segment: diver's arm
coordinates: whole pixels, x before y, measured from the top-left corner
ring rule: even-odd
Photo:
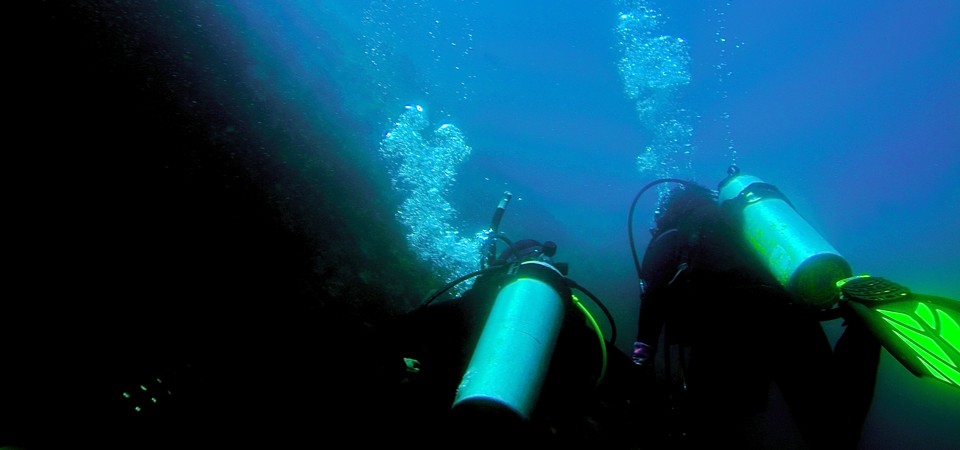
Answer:
[[[660,289],[653,291],[649,291],[641,294],[641,299],[636,340],[634,344],[633,357],[634,363],[639,364],[651,362],[656,353],[658,342],[664,326],[666,310],[665,299]]]
[[[638,321],[637,338],[634,344],[633,359],[636,364],[642,364],[653,361],[666,318],[669,286],[675,278],[681,264],[679,248],[680,243],[679,234],[674,230],[668,230],[655,237],[648,246],[643,259],[640,282],[640,305]]]

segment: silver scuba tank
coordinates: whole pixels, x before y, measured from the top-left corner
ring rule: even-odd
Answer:
[[[565,316],[566,306],[569,302],[569,290],[557,288],[563,286],[562,275],[551,265],[537,260],[521,263],[518,278],[505,286],[496,298],[457,391],[453,407],[479,409],[508,414],[523,420],[529,419],[537,403]]]
[[[838,300],[836,282],[852,276],[851,265],[807,221],[800,216],[782,193],[775,187],[754,176],[742,174],[737,166],[731,166],[726,177],[719,185],[719,203],[723,208],[742,215],[743,237],[782,286],[796,298],[798,304],[819,310],[831,308]]]

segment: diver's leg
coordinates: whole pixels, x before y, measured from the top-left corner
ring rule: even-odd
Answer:
[[[873,401],[880,356],[880,343],[862,324],[848,322],[846,329],[836,343],[834,352],[837,370],[836,380],[837,406],[838,441],[841,448],[854,449],[859,443],[863,425]]]
[[[807,445],[811,448],[840,448],[836,436],[841,430],[837,422],[836,371],[830,342],[818,320],[814,316],[798,311],[789,311],[771,331],[776,337],[777,347],[772,354],[774,358],[774,377],[793,418]]]

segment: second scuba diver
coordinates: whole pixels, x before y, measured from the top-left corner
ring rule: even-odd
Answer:
[[[658,437],[669,445],[696,448],[718,445],[751,448],[769,445],[771,436],[761,436],[758,424],[768,409],[772,386],[776,387],[786,404],[804,448],[856,448],[873,395],[881,345],[857,323],[845,323],[845,331],[833,349],[821,323],[827,311],[807,305],[780,283],[743,238],[744,219],[738,208],[718,201],[718,192],[692,182],[669,179],[679,185],[668,192],[659,206],[650,240],[638,269],[641,288],[638,328],[633,357],[634,363],[645,368],[649,385],[658,352],[665,356],[670,410],[658,428],[668,435]],[[767,184],[765,193],[753,186],[747,202],[780,195]],[[731,179],[740,173],[732,166]],[[842,269],[834,277],[843,278]],[[678,359],[672,369],[671,358]]]

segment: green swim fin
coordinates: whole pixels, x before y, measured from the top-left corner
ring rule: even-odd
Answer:
[[[839,281],[842,303],[873,332],[884,348],[917,377],[933,377],[955,387],[960,387],[960,302],[949,298],[912,293],[908,288],[879,277],[861,276]]]

